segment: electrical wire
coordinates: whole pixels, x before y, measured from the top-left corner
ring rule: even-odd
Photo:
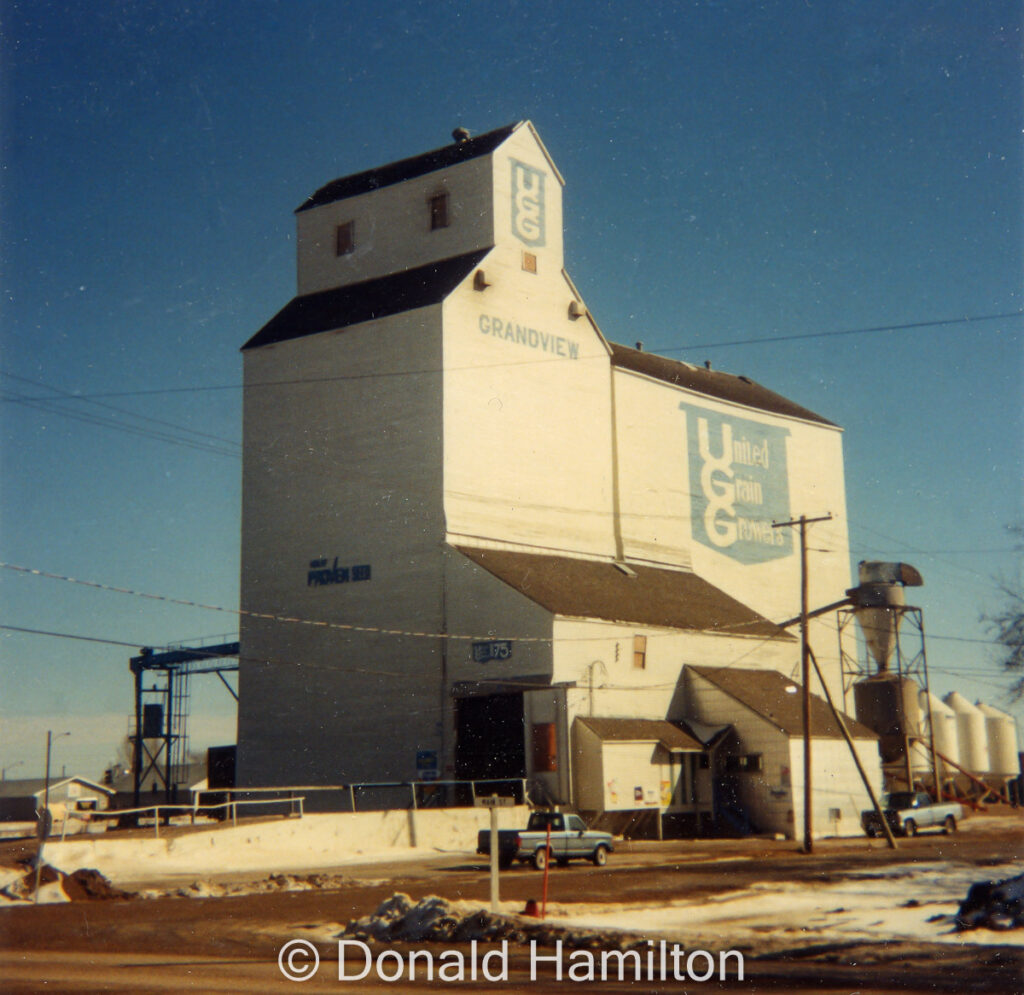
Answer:
[[[1024,316],[1024,310],[1010,312],[976,315],[893,324],[792,335],[751,338],[712,343],[701,343],[678,347],[662,348],[657,349],[658,354],[732,347],[744,345],[753,345],[859,335],[895,331],[905,331],[933,327],[942,327],[1009,319]]]
[[[245,384],[224,384],[102,392],[70,395],[69,399],[85,400],[196,392],[225,391],[289,385],[382,379],[501,368],[564,362],[559,358],[472,364],[465,366],[437,367],[276,380]],[[775,336],[662,348],[656,349],[655,355],[701,349],[722,348],[736,346],[868,334],[889,331],[901,331],[994,321],[1024,316],[1024,310],[1011,312],[976,315],[810,333],[787,336]],[[605,356],[582,357],[575,362],[594,360],[607,361]],[[29,400],[46,400],[46,398],[29,398]]]
[[[241,445],[238,441],[192,429],[186,426],[150,416],[141,414],[100,401],[74,394],[49,384],[0,370],[0,376],[51,391],[58,396],[48,400],[56,401],[63,399],[79,401],[135,419],[175,430],[180,433],[225,444],[237,450],[241,450]],[[51,405],[49,409],[57,413],[62,409]]]
[[[0,396],[0,400],[14,403],[25,407],[89,424],[113,429],[128,434],[168,443],[191,449],[239,459],[239,453],[225,450],[219,447],[196,440],[191,440],[116,421],[111,418],[84,412],[58,411],[38,400],[8,393]]]
[[[478,635],[410,630],[310,619],[218,606],[170,596],[150,593],[90,580],[85,580],[28,567],[0,561],[0,568],[22,574],[165,603],[260,620],[387,636],[458,641],[491,642],[513,639],[519,643],[560,643],[606,641],[607,635],[569,638],[550,636],[497,636],[492,633]],[[751,620],[729,624],[706,630],[674,630],[670,633],[656,634],[652,638],[673,638],[681,634],[710,635],[745,635],[736,631],[751,626],[777,623],[758,617]],[[929,634],[928,639],[944,639],[998,646],[998,641]],[[779,638],[779,636],[756,636],[757,643],[742,654],[741,659],[756,651],[759,646]],[[829,619],[819,617],[812,620],[836,630],[836,623]]]

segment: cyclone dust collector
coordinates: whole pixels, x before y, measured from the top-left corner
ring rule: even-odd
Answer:
[[[905,780],[909,791],[915,784],[914,767],[935,768],[934,753],[930,764],[924,761],[924,754],[912,755],[912,745],[925,739],[922,719],[921,690],[928,690],[921,611],[906,604],[904,588],[920,586],[924,583],[919,572],[909,564],[871,561],[861,561],[858,570],[859,585],[847,592],[854,607],[845,615],[856,619],[868,651],[868,663],[847,668],[849,658],[844,655],[844,677],[851,676],[856,718],[879,734],[882,760],[895,778]],[[901,634],[908,621],[919,636],[919,647],[909,659],[904,655]],[[926,715],[931,713],[925,696]]]

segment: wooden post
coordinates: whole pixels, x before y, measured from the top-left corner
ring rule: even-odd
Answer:
[[[547,823],[546,844],[546,857],[543,875],[543,887],[542,900],[541,919],[546,918],[546,906],[548,891],[548,881],[551,859],[550,836],[551,838],[551,820],[549,819]]]
[[[782,523],[773,523],[772,528],[799,526],[801,566],[800,588],[801,608],[800,614],[802,694],[804,797],[804,833],[803,852],[809,854],[813,852],[812,809],[811,723],[808,630],[809,615],[808,604],[808,579],[806,535],[807,525],[817,522],[831,520],[831,514],[812,519],[802,515],[797,519]]]
[[[884,833],[891,849],[897,849],[896,842],[879,802],[862,766],[854,744],[849,734],[842,716],[837,710],[813,652],[809,651],[810,658],[836,722],[851,752],[852,757],[880,821]]]
[[[499,834],[498,827],[498,810],[496,805],[490,808],[490,890],[491,913],[497,913],[499,904],[499,866],[498,843]]]

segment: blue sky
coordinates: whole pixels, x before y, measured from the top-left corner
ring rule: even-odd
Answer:
[[[891,331],[749,344],[757,340],[1020,312],[1022,304],[1021,12],[1015,2],[601,3],[239,2],[85,3],[3,0],[0,62],[2,297],[0,560],[59,574],[226,608],[238,607],[240,345],[294,294],[293,208],[326,180],[445,144],[456,124],[476,132],[531,118],[565,177],[567,267],[608,338],[747,375],[844,425],[853,558],[903,559],[920,568],[932,685],[1007,706],[980,614],[1000,607],[995,577],[1020,585],[1020,562],[1006,527],[1022,516],[1022,318],[1013,317]],[[73,731],[55,761],[97,775],[128,728],[131,648],[0,631],[0,763],[23,775],[41,770],[46,728]],[[156,646],[235,632],[232,616],[0,570],[3,624]],[[193,745],[231,741],[232,699],[213,677],[193,686]]]

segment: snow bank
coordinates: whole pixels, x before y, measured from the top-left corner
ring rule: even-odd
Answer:
[[[39,894],[35,896],[35,869],[20,872],[13,876],[6,876],[0,889],[0,901],[21,904],[49,904],[73,901],[88,901],[135,898],[135,895],[112,886],[106,878],[94,869],[80,869],[71,874],[62,873],[45,863],[41,869]]]
[[[438,850],[475,852],[477,830],[490,824],[488,809],[465,808],[414,811],[314,814],[302,818],[261,821],[161,838],[117,838],[112,835],[47,844],[46,853],[49,864],[68,874],[80,868],[95,868],[115,883],[140,883],[173,876],[197,876],[241,872],[300,871],[406,856],[432,855]],[[525,823],[528,811],[524,806],[499,809],[499,822],[503,828],[514,828]]]
[[[878,870],[848,873],[841,881],[816,885],[788,882],[761,882],[744,889],[660,906],[620,906],[597,907],[549,906],[549,917],[567,925],[632,931],[691,943],[727,935],[736,947],[761,946],[770,935],[778,948],[810,941],[827,943],[860,940],[903,940],[959,944],[972,943],[1024,946],[1024,935],[980,929],[968,935],[955,929],[958,898],[978,875],[977,866],[966,864],[933,863],[892,865]],[[1019,869],[1008,864],[1003,871]]]
[[[571,948],[629,949],[644,942],[640,938],[617,931],[599,931],[592,928],[576,929],[550,922],[513,914],[493,913],[472,902],[457,902],[431,895],[415,903],[405,893],[397,893],[384,901],[372,915],[348,923],[340,937],[383,942],[435,942],[454,943],[507,941],[524,945],[534,940],[539,946],[552,946],[558,941]]]

